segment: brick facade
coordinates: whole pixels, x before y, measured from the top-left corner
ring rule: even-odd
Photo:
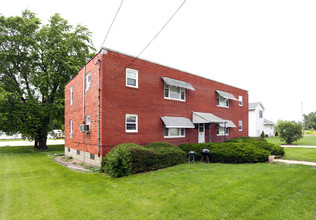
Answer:
[[[100,159],[117,144],[129,142],[143,144],[154,142],[168,142],[176,145],[184,143],[198,142],[198,128],[185,128],[185,137],[177,138],[164,138],[164,124],[160,117],[166,116],[181,117],[189,118],[192,122],[192,112],[200,112],[211,113],[225,120],[231,120],[237,128],[229,128],[228,139],[240,136],[248,136],[248,92],[244,90],[174,69],[140,59],[135,59],[130,56],[110,50],[106,50],[105,54],[99,53],[80,70],[77,76],[72,79],[65,88],[65,154],[79,158],[74,150],[95,154],[95,159],[90,161],[87,159],[86,163],[99,163]],[[164,99],[164,82],[161,77],[167,77],[189,83],[193,86],[195,90],[185,90],[185,101]],[[243,105],[239,107],[239,101],[229,100],[229,108],[217,106],[217,95],[216,90],[227,92],[233,95],[238,99],[239,95],[243,97]],[[133,69],[138,71],[138,88],[126,87],[126,67]],[[138,116],[138,131],[131,133],[126,132],[126,114],[133,114]],[[217,140],[216,123],[206,124],[205,135],[205,142],[209,142],[211,137]],[[91,117],[91,130],[89,134],[79,132],[79,127],[84,121],[84,115]],[[85,75],[91,72],[91,87],[83,93]],[[100,113],[98,118],[98,109],[99,82],[100,84]],[[70,106],[70,87],[73,87],[73,102]],[[73,123],[73,130],[72,137],[69,136],[71,119]],[[98,129],[100,133],[100,147],[98,147]],[[239,120],[243,125],[242,131],[239,131]],[[85,108],[83,114],[83,101]],[[97,122],[100,117],[100,124]],[[80,155],[82,161],[83,156]]]

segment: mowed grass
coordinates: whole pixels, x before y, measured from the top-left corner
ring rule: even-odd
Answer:
[[[294,160],[309,161],[316,162],[316,148],[290,148],[286,147],[288,148],[283,148],[285,149],[285,153],[283,157],[281,158],[284,159]]]
[[[312,146],[316,146],[316,136],[304,136],[304,137],[297,141],[292,143],[294,145],[299,145]],[[265,139],[267,140],[267,141],[271,143],[278,144],[286,144],[286,142],[282,141],[281,141],[279,137],[270,137]]]
[[[54,146],[50,152],[31,152],[29,147],[0,147],[0,219],[160,219],[315,219],[316,213],[316,167],[305,166],[261,163],[255,164],[184,164],[153,172],[146,173],[115,179],[100,173],[81,173],[73,171],[53,161],[51,156],[56,152],[63,152],[63,146]]]

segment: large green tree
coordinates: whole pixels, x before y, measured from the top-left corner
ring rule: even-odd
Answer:
[[[316,130],[316,112],[312,112],[307,115],[304,114],[305,128],[307,130],[312,129]]]
[[[64,88],[66,83],[77,74],[78,70],[84,65],[93,47],[90,39],[91,35],[87,28],[80,25],[72,26],[58,14],[53,15],[47,25],[42,25],[39,18],[32,12],[25,10],[21,16],[11,17],[0,16],[0,130],[10,133],[20,132],[26,137],[35,141],[35,147],[42,149],[47,149],[47,135],[51,127],[50,125],[53,121],[63,123],[64,117]]]
[[[303,137],[302,132],[302,127],[301,123],[286,121],[279,120],[277,123],[277,124],[276,128],[282,141],[284,140],[287,144],[291,144],[296,141],[302,138]]]

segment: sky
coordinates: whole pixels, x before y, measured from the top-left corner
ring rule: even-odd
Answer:
[[[277,120],[289,120],[302,121],[302,112],[306,114],[316,111],[316,92],[315,88],[316,80],[316,0],[267,0],[263,1],[251,0],[187,0],[183,6],[155,40],[142,54],[141,58],[240,88],[247,90],[249,95],[249,102],[261,102],[265,108],[264,118],[277,122]],[[136,57],[157,33],[181,4],[184,0],[124,0],[111,30],[103,46]],[[99,50],[122,0],[67,1],[19,0],[1,1],[0,14],[7,16],[20,16],[24,8],[36,13],[45,25],[54,13],[58,13],[73,25],[81,24],[87,27],[92,33],[93,46]]]

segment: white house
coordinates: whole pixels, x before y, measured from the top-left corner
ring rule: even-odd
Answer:
[[[0,131],[0,139],[4,140],[13,139],[22,139],[22,135],[18,133],[11,135],[7,134],[4,132]]]
[[[275,132],[275,126],[274,122],[270,121],[266,119],[264,119],[264,132],[266,136],[270,137],[274,136]]]
[[[270,121],[263,118],[264,111],[265,109],[261,102],[257,102],[253,103],[249,103],[249,124],[248,128],[249,136],[252,137],[259,137],[261,134],[263,130],[264,132],[264,133],[270,137],[270,136],[274,136],[274,123]]]

